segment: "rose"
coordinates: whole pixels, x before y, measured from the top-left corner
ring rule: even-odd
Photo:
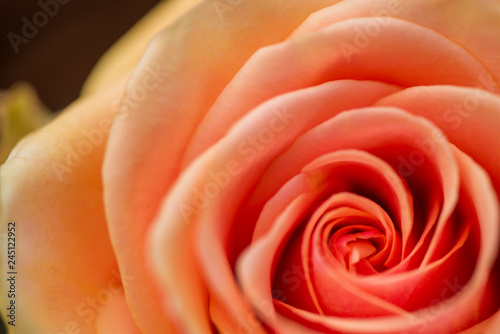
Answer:
[[[142,332],[151,333],[176,329],[190,332],[209,332],[213,325],[222,333],[275,332],[368,332],[372,333],[485,331],[498,329],[498,170],[496,158],[499,96],[496,81],[500,69],[496,56],[499,9],[490,3],[433,4],[374,1],[257,3],[216,1],[205,3],[155,39],[132,76],[109,140],[103,170],[105,210],[113,247],[112,251],[102,228],[105,222],[99,200],[102,188],[98,177],[107,130],[103,111],[119,92],[106,92],[78,105],[19,147],[2,172],[2,195],[7,218],[32,226],[41,213],[52,226],[65,225],[64,237],[50,253],[30,252],[42,264],[55,255],[65,261],[46,272],[33,264],[30,274],[46,274],[24,284],[37,294],[47,282],[62,276],[60,296],[76,300],[91,290],[99,331],[116,319],[125,319],[129,308]],[[127,304],[122,298],[104,299],[116,255],[123,278]],[[75,218],[74,201],[81,200],[92,218],[91,229],[67,223]],[[280,24],[264,35],[255,32],[278,20]],[[100,256],[99,269],[91,272],[93,251]],[[40,149],[58,143],[48,159]],[[83,156],[83,139],[96,145]],[[45,227],[32,240],[42,240],[51,230]],[[58,203],[61,192],[71,189],[65,203]],[[56,191],[40,190],[41,185],[58,184]],[[78,271],[69,265],[71,260],[85,263]],[[58,165],[62,158],[72,162],[72,167]],[[42,295],[34,295],[34,301],[48,303]],[[162,73],[154,89],[154,73]]]

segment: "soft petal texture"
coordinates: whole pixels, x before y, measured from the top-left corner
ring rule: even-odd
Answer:
[[[315,31],[331,24],[332,21],[338,21],[358,17],[397,17],[429,28],[458,44],[483,63],[493,76],[496,82],[500,82],[500,60],[498,56],[500,45],[497,41],[500,36],[500,27],[498,20],[500,13],[500,2],[485,0],[456,2],[444,0],[421,0],[412,2],[388,0],[355,0],[353,1],[342,1],[335,5],[313,13],[301,26],[295,33],[299,34],[308,31]],[[378,20],[381,30],[385,29],[385,22]],[[372,25],[376,25],[373,21]]]
[[[123,314],[128,313],[123,295],[115,257],[108,234],[103,205],[101,167],[108,134],[114,116],[109,107],[113,99],[117,97],[124,85],[123,80],[96,96],[75,103],[54,121],[26,138],[17,146],[1,169],[2,230],[5,234],[8,221],[16,221],[16,237],[17,303],[18,309],[16,331],[20,333],[60,332],[73,323],[84,333],[100,334],[98,323],[113,321],[117,308]],[[92,312],[88,302],[90,297],[104,302],[97,304],[99,312]],[[126,326],[127,333],[138,333],[138,329],[132,320]],[[86,134],[98,132],[92,144]],[[3,252],[8,246],[2,243],[2,259],[8,258]],[[113,297],[109,301],[104,295]],[[4,289],[5,280],[1,280]]]
[[[488,324],[486,334],[493,334],[499,331],[500,329],[500,312],[498,312],[493,316],[492,315],[491,320]]]
[[[476,89],[448,86],[437,86],[435,87],[413,87],[377,102],[377,105],[399,107],[429,119],[441,129],[450,142],[469,155],[483,168],[487,171],[498,193],[500,193],[500,155],[490,153],[500,151],[500,138],[497,134],[500,121],[500,97],[477,88]]]
[[[96,328],[97,333],[109,333],[132,334],[141,334],[136,325],[129,311],[124,295],[120,293],[120,295],[113,296],[113,301],[110,306],[102,311],[102,315],[96,321]]]
[[[222,93],[198,127],[187,153],[185,163],[190,161],[222,136],[235,121],[263,101],[277,95],[329,81],[344,79],[377,80],[405,87],[411,86],[444,84],[455,85],[482,86],[482,80],[489,79],[490,75],[484,66],[465,50],[432,30],[406,21],[385,17],[384,27],[360,53],[347,57],[342,45],[354,42],[359,31],[371,23],[374,18],[356,18],[332,24],[319,31],[307,34],[295,35],[287,41],[261,49],[252,56]],[[428,67],[429,63],[441,64],[437,67]]]

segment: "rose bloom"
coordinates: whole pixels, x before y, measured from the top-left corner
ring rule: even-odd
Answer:
[[[15,269],[8,268],[7,238],[2,242],[2,313],[11,333],[175,333],[500,333],[499,193],[500,189],[500,3],[496,1],[306,0],[214,0],[196,4],[192,1],[172,1],[162,4],[105,56],[85,87],[84,94],[52,122],[21,141],[1,169],[2,232],[15,225]],[[156,33],[139,62],[139,56]]]

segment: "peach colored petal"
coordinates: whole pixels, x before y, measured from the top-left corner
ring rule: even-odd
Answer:
[[[464,285],[465,281],[456,274],[457,269],[473,272],[473,268],[467,268],[467,262],[470,262],[469,258],[473,256],[469,249],[463,249],[462,254],[465,258],[457,258],[450,267],[449,263],[446,268],[444,266],[448,260],[464,243],[464,238],[468,238],[468,228],[466,224],[459,238],[456,243],[446,256],[437,261],[418,270],[419,271],[410,272],[394,276],[398,280],[382,278],[373,276],[358,282],[362,286],[369,289],[372,293],[377,294],[384,290],[384,285],[391,289],[396,296],[404,296],[408,292],[412,290],[412,286],[417,285],[415,282],[410,284],[407,288],[408,283],[414,280],[412,276],[424,282],[432,282],[429,287],[425,288],[420,282],[418,285],[422,290],[432,295],[431,291],[437,286],[440,288],[435,292],[438,296],[441,290],[441,298],[446,298],[442,296],[450,295],[449,288],[450,284],[456,284],[458,276],[459,283]],[[448,276],[448,281],[443,287],[433,282],[435,274],[433,268],[439,268],[443,272],[438,280],[444,281]],[[461,202],[458,205],[462,206],[466,204]],[[422,297],[420,303],[424,302]],[[373,284],[372,288],[368,287]],[[472,217],[467,218],[471,219]]]
[[[334,82],[330,82],[317,87],[287,95],[285,95],[288,100],[285,105],[289,105],[296,104],[293,108],[299,111],[302,109],[309,110],[310,114],[315,114],[317,118],[316,124],[329,118],[344,110],[368,106],[383,96],[389,94],[394,91],[399,91],[396,87],[377,82],[369,81],[339,80]],[[265,192],[266,190],[259,191],[258,189],[254,191],[257,195],[247,200],[250,207],[256,203],[267,200],[270,194]],[[254,233],[258,235],[261,227],[257,226]],[[276,103],[272,108],[284,108]],[[263,198],[259,198],[258,193],[264,191]],[[359,91],[363,91],[363,95],[359,96]],[[279,213],[279,207],[274,213]],[[312,103],[317,103],[314,107]]]
[[[425,147],[419,147],[420,143],[427,143],[429,138],[442,138],[438,129],[421,117],[417,123],[409,114],[407,122],[399,122],[400,128],[394,128],[387,119],[377,118],[370,114],[370,110],[377,111],[376,107],[361,113],[350,114],[349,112],[341,114],[346,123],[341,123],[335,118],[325,122],[311,131],[303,135],[285,152],[275,159],[258,182],[266,186],[256,187],[258,201],[266,201],[288,179],[299,172],[301,168],[314,159],[322,155],[339,149],[352,148],[372,151],[385,146],[391,147],[393,143],[402,142],[422,154],[429,154],[433,159],[434,170],[439,171],[441,180],[444,185],[444,192],[447,196],[439,196],[439,201],[447,201],[446,208],[443,217],[447,217],[454,206],[457,195],[457,171],[452,162],[453,158],[450,151],[442,141],[432,142],[434,148],[428,152]],[[401,159],[397,156],[388,161],[399,174],[404,174]],[[364,133],[359,129],[372,129],[372,127],[377,128],[377,133]],[[389,152],[379,151],[374,155],[388,155]]]
[[[115,297],[116,299],[105,309],[102,312],[96,323],[96,332],[105,334],[106,333],[135,334],[141,334],[130,313],[124,295],[122,294]]]
[[[306,141],[301,145],[299,140],[295,145],[304,149],[291,150],[289,153],[287,152],[289,160],[285,159],[286,154],[277,159],[272,166],[274,172],[262,178],[262,182],[265,184],[271,182],[280,183],[279,179],[285,179],[289,176],[284,172],[288,172],[290,176],[295,171],[289,167],[293,165],[300,166],[301,164],[298,160],[297,156],[303,161],[302,165],[312,157],[318,155],[333,149],[338,146],[338,140],[334,140],[334,141],[329,148],[320,148],[316,145],[312,145],[313,142],[322,141],[317,137],[313,137],[310,142]],[[428,135],[432,138],[436,140],[438,145],[441,145],[440,142],[443,138],[439,134],[439,132],[432,131],[428,131]],[[332,132],[337,134],[349,131],[341,128],[337,128]],[[332,138],[331,131],[325,131],[325,135],[324,138]],[[436,144],[433,144],[431,152],[432,154],[436,154]],[[443,165],[446,166],[448,161],[452,159],[446,158],[448,159],[441,160]],[[453,205],[449,203],[449,207],[452,209]],[[420,141],[416,137],[411,139]],[[315,153],[314,150],[323,150]],[[357,138],[350,139],[354,142]],[[421,141],[421,143],[427,143],[429,142]],[[445,171],[449,168],[442,168]],[[284,161],[279,162],[280,158]],[[431,215],[430,220],[432,221],[433,219]],[[449,196],[444,196],[445,198],[449,198]],[[269,193],[273,193],[272,189]],[[282,166],[288,166],[285,168]]]
[[[220,275],[225,269],[221,269],[224,267],[218,267],[218,264],[223,263],[228,260],[220,258],[223,257],[220,250],[215,251],[213,250],[219,248],[219,242],[215,240],[219,237],[212,232],[214,229],[220,233],[226,233],[219,229],[223,227],[222,220],[232,219],[232,213],[227,213],[227,208],[233,208],[236,206],[234,201],[238,201],[237,197],[242,196],[230,191],[233,183],[237,184],[239,191],[243,194],[245,194],[248,187],[256,176],[255,166],[256,166],[254,161],[252,173],[250,175],[246,173],[244,180],[238,175],[235,176],[233,181],[216,197],[211,200],[207,208],[200,213],[203,217],[204,222],[216,221],[218,226],[212,225],[210,229],[204,228],[204,226],[208,227],[208,224],[201,226],[203,233],[199,233],[200,239],[200,245],[206,244],[206,245],[211,247],[203,247],[203,254],[200,253],[202,263],[209,263],[208,260],[212,260],[209,268],[204,269],[218,273],[217,277],[218,283],[213,280],[213,278],[209,280],[209,284],[220,284],[226,288],[228,283],[231,283],[227,279],[232,274],[228,273]],[[345,119],[351,119],[355,123],[357,127],[365,121],[376,129],[383,128],[384,124],[388,127],[387,120],[381,120],[379,115],[373,119],[366,119],[370,114],[366,113],[358,118],[353,116],[355,114],[351,113],[346,113],[350,117]],[[244,139],[248,134],[249,129],[258,128],[256,124],[249,127],[249,119],[246,119],[246,122],[240,124],[246,124],[248,128],[239,127],[235,128],[228,136],[227,138],[230,138],[234,135]],[[438,155],[435,157],[446,165],[446,161],[449,160],[448,154],[443,153]],[[222,170],[224,162],[229,160],[222,157],[219,159],[220,163],[219,167],[215,166],[213,170]],[[401,131],[410,138],[413,138],[414,134],[411,129],[405,129]],[[216,207],[223,203],[224,203],[224,215],[217,214],[216,212],[223,209]],[[264,159],[270,159],[268,151],[264,151],[262,157]],[[279,148],[282,144],[274,143],[277,145],[266,149],[274,150]],[[223,152],[228,152],[228,148],[224,149],[220,148],[219,149],[222,155],[227,154],[231,155],[231,153],[222,153]],[[237,146],[238,143],[241,143],[241,139],[239,140],[234,139],[233,144]],[[444,184],[446,185],[448,176],[447,175],[443,175]],[[257,111],[254,115],[248,115],[255,117],[251,119],[257,120]],[[348,128],[350,127],[345,125],[336,131],[340,131],[344,128]],[[293,136],[294,130],[292,126],[290,136]],[[227,197],[229,195],[222,195],[226,193],[231,193],[231,198]],[[261,116],[258,120],[261,122],[265,122]],[[210,213],[214,215],[214,221],[210,217]],[[420,121],[424,124],[430,124],[425,121]],[[348,144],[352,145],[352,137]],[[245,166],[242,158],[241,165]],[[366,133],[366,131],[361,131],[362,135]],[[211,150],[211,156],[214,158],[213,153]],[[227,139],[228,143],[233,142]],[[371,142],[370,142],[371,145],[377,145]],[[428,132],[430,136],[433,132]],[[224,141],[219,144],[222,146]],[[233,155],[232,158],[238,158]],[[366,142],[366,138],[363,138]],[[203,259],[206,258],[205,262]]]
[[[425,0],[420,0],[411,2],[388,0],[363,0],[361,1],[344,1],[313,13],[301,25],[293,35],[298,35],[324,28],[334,22],[361,17],[371,17],[371,22],[366,25],[366,31],[376,31],[377,27],[382,30],[387,28],[387,22],[390,17],[400,18],[432,29],[453,41],[464,48],[484,64],[493,75],[498,83],[500,79],[500,61],[497,56],[500,51],[500,46],[497,42],[500,37],[500,5],[497,1],[487,0],[478,1],[470,0],[457,2]],[[493,83],[490,78],[485,78],[489,83]],[[499,88],[492,87],[495,92]],[[373,38],[379,38],[376,34]]]
[[[82,333],[104,333],[96,327],[101,318],[109,315],[108,308],[121,309],[117,318],[131,319],[123,297],[123,287],[134,277],[120,276],[107,229],[102,198],[101,168],[106,142],[114,115],[109,106],[123,88],[124,83],[120,82],[98,95],[76,102],[49,124],[24,139],[14,150],[7,161],[1,168],[1,212],[2,228],[7,228],[9,222],[15,221],[16,227],[17,315],[16,332],[29,333],[61,332],[80,329]],[[138,333],[134,321],[128,320],[125,328],[131,333]],[[2,309],[8,301],[2,293]],[[2,243],[2,252],[7,249],[7,244]],[[2,279],[2,292],[5,288],[5,280]],[[8,257],[2,253],[2,259]]]
[[[351,150],[342,150],[320,156],[302,170],[311,174],[320,173],[326,173],[331,174],[336,165],[343,165],[348,164],[352,168],[361,167],[361,170],[357,170],[350,175],[333,176],[334,180],[342,176],[342,181],[364,186],[362,191],[373,195],[378,194],[386,209],[395,214],[396,221],[392,222],[385,212],[380,212],[381,207],[369,209],[371,204],[359,205],[351,203],[350,207],[360,210],[362,208],[366,210],[380,223],[379,230],[383,230],[388,242],[381,252],[382,255],[385,250],[390,251],[391,255],[386,257],[386,265],[390,266],[396,261],[400,260],[405,252],[404,248],[407,242],[412,227],[413,211],[413,199],[406,185],[389,165],[381,159],[363,151]],[[399,240],[395,226],[402,235],[402,241]],[[391,244],[390,240],[394,240],[394,244]]]
[[[327,81],[344,79],[375,80],[402,86],[441,84],[472,86],[481,86],[481,79],[491,76],[485,67],[465,50],[432,30],[403,20],[388,18],[385,26],[374,38],[370,38],[361,51],[351,54],[347,46],[355,42],[359,31],[363,29],[372,22],[373,18],[356,18],[332,24],[319,31],[300,35],[278,44],[263,48],[254,54],[225,89],[199,126],[192,139],[184,161],[184,166],[223,135],[235,121],[260,103],[276,95],[319,84]],[[428,64],[441,64],[437,68]]]
[[[380,97],[389,94],[393,90],[398,91],[396,87],[377,82],[367,81],[340,80],[284,95],[269,106],[269,110],[276,109],[280,115],[280,110],[285,111],[284,115],[289,115],[288,111],[302,113],[306,110],[317,119],[311,125],[315,125],[345,110],[368,106]],[[250,237],[255,233],[259,233],[260,225],[254,232],[255,222],[265,202],[279,189],[279,185],[274,188],[270,185],[275,184],[271,178],[264,182],[259,182],[267,186],[257,185],[257,189],[245,202],[245,206],[238,218],[240,222],[237,233],[232,234],[230,242],[234,245],[228,253],[238,254],[244,245],[250,242]],[[252,159],[257,152],[250,142],[243,141],[247,144],[242,144],[241,153]],[[359,96],[358,91],[364,91],[363,97]],[[279,213],[279,207],[276,207],[275,213]],[[306,131],[309,127],[305,127],[302,132]],[[295,118],[288,121],[296,122]]]
[[[498,134],[498,124],[500,124],[500,97],[480,89],[467,88],[450,86],[431,86],[429,87],[413,87],[377,102],[376,105],[399,107],[428,119],[441,129],[451,143],[457,146],[460,150],[469,155],[481,166],[485,169],[491,178],[495,188],[500,194],[500,155],[490,153],[500,151],[500,138]]]
[[[279,260],[289,239],[297,226],[301,223],[302,215],[315,200],[315,196],[308,193],[304,193],[297,196],[282,212],[276,220],[270,232],[253,244],[240,255],[236,268],[237,276],[246,297],[251,301],[255,308],[261,312],[263,308],[261,304],[273,305],[271,280],[276,266],[276,260]],[[273,306],[263,313],[264,321],[272,327],[276,327],[275,321],[276,315]]]
[[[203,177],[207,169],[207,163],[211,163],[216,146],[204,154],[207,159],[199,159],[183,174],[166,200],[150,233],[150,244],[153,264],[157,272],[158,278],[164,289],[162,293],[165,304],[175,312],[180,319],[180,328],[188,332],[209,333],[211,324],[209,317],[209,292],[198,267],[200,263],[195,253],[197,247],[194,230],[199,222],[199,209],[204,208],[206,204],[197,204],[197,185],[203,182]],[[243,302],[241,296],[236,296],[231,303],[236,312],[243,310],[244,315],[249,312],[248,306]],[[230,298],[234,297],[235,291],[231,285],[226,285],[223,293]],[[227,273],[220,271],[220,282],[227,280]],[[214,310],[215,314],[220,314],[220,310]],[[227,310],[223,320],[227,321]]]
[[[303,174],[300,174],[293,177],[289,180],[269,199],[265,203],[262,210],[256,209],[254,215],[259,217],[258,218],[253,229],[254,233],[253,232],[252,242],[256,241],[266,233],[273,225],[276,219],[289,204],[297,197],[301,194],[310,191],[320,192],[319,184],[313,182]],[[247,216],[244,212],[241,216]],[[243,219],[242,224],[247,223]]]

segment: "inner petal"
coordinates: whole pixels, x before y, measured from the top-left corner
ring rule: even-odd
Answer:
[[[344,231],[346,230],[351,230],[354,228],[344,228],[335,233],[335,235],[330,238],[329,248],[332,253],[336,253],[338,251],[346,263],[347,269],[351,272],[355,271],[355,265],[358,264],[361,259],[365,259],[372,255],[378,251],[378,247],[375,246],[376,241],[372,239],[386,239],[380,232],[376,232],[372,230],[347,234],[345,234],[353,231]]]

